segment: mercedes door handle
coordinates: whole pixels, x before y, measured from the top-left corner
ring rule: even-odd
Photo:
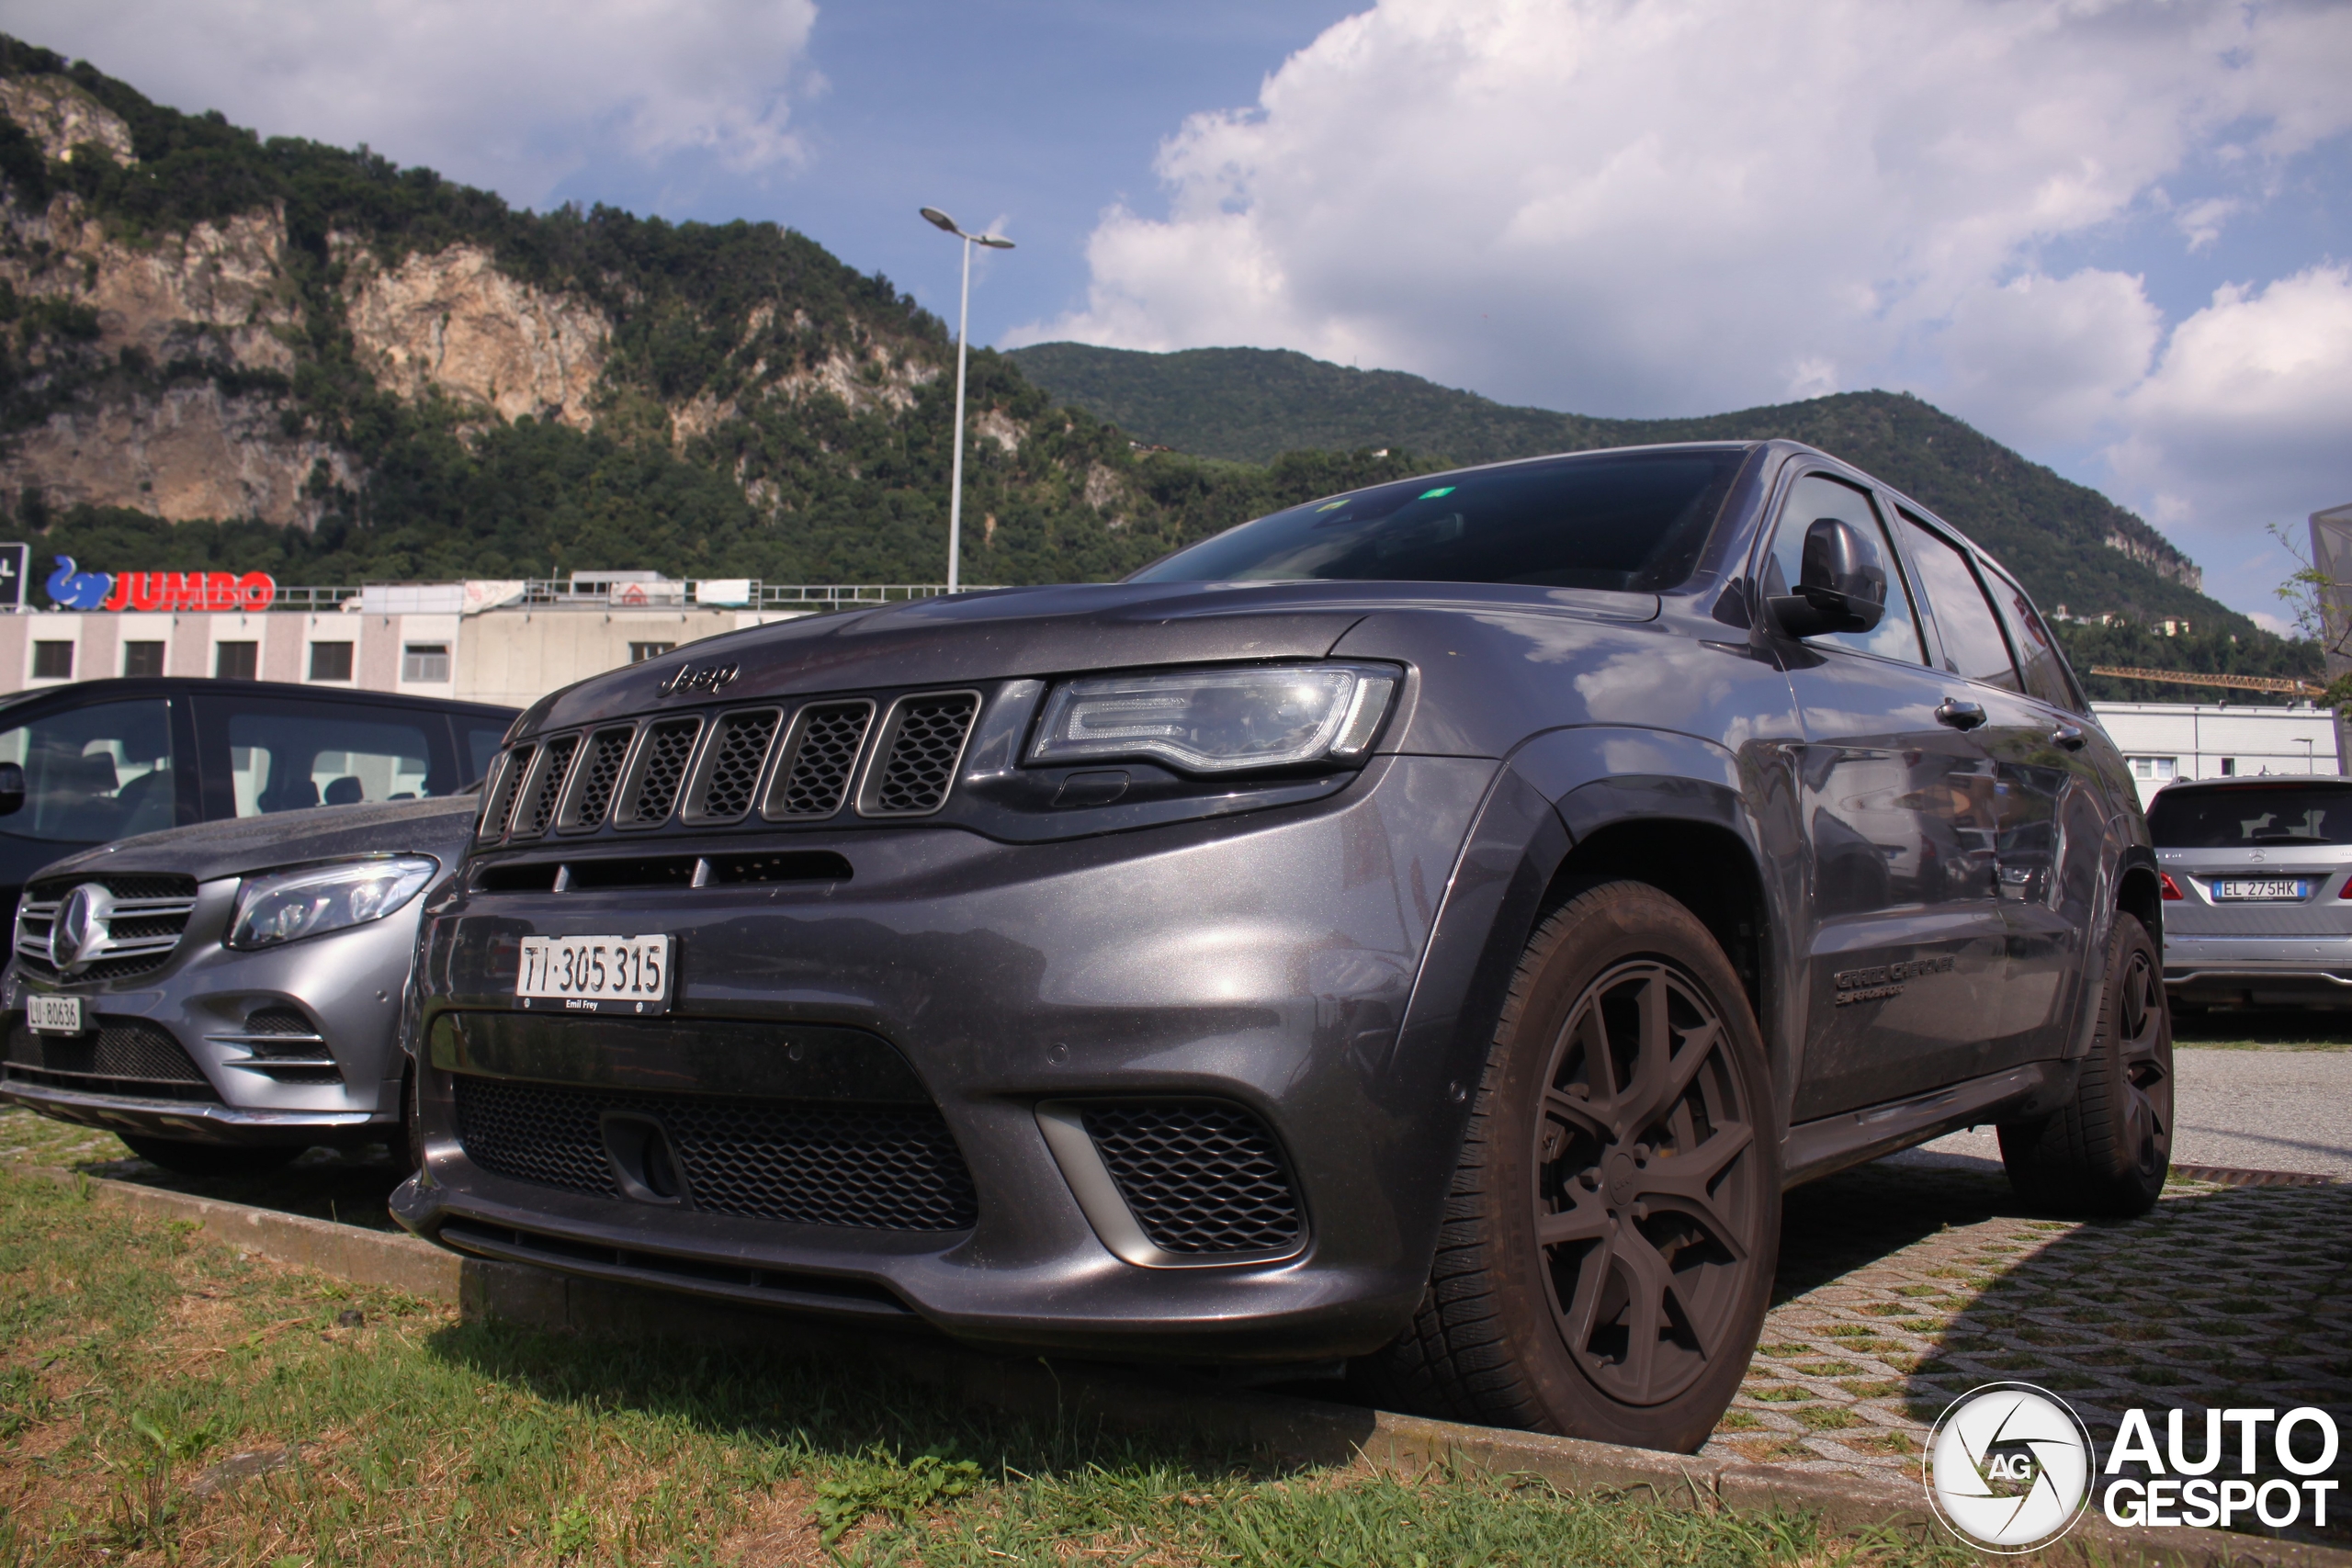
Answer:
[[[2079,726],[2062,721],[2057,723],[2051,735],[2052,742],[2069,750],[2079,750],[2086,742],[2085,731]]]
[[[1986,719],[1986,711],[1980,703],[1958,698],[1948,698],[1934,710],[1934,716],[1938,722],[1961,730],[1971,730],[1983,725]]]

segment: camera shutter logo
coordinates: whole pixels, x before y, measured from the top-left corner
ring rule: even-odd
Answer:
[[[2027,1383],[1997,1383],[1973,1390],[1947,1409],[1930,1434],[1925,1459],[1925,1486],[1938,1517],[1961,1538],[1991,1552],[2021,1553],[2045,1546],[2069,1530],[2087,1508],[2095,1460],[2088,1432],[2075,1414],[2053,1394]]]

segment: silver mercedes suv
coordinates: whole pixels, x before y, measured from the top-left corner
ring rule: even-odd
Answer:
[[[2322,775],[2223,779],[2171,784],[2154,798],[2147,816],[2163,874],[2165,983],[2177,1009],[2220,1005],[2352,1007],[2352,777]]]

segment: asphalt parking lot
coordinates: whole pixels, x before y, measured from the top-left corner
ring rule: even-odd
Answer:
[[[1964,1133],[1799,1190],[1790,1197],[1775,1303],[1744,1388],[1712,1439],[1708,1451],[1812,1471],[1912,1471],[1929,1427],[1951,1398],[1983,1382],[2018,1378],[2061,1392],[2106,1441],[2125,1406],[2322,1406],[2352,1430],[2352,1019],[2183,1021],[2176,1178],[2154,1213],[2125,1223],[2076,1223],[2037,1214],[2009,1193],[1991,1132]],[[54,1164],[385,1229],[389,1166],[315,1152],[291,1171],[262,1181],[201,1181],[169,1176],[125,1156],[110,1137],[9,1111],[0,1113],[0,1162]]]

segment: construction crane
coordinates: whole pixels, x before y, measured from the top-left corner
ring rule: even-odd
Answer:
[[[2220,673],[2206,673],[2138,667],[2092,666],[2089,672],[2097,675],[2183,685],[2198,685],[2316,698],[2324,694],[2324,685],[2295,678],[2277,678]]]

